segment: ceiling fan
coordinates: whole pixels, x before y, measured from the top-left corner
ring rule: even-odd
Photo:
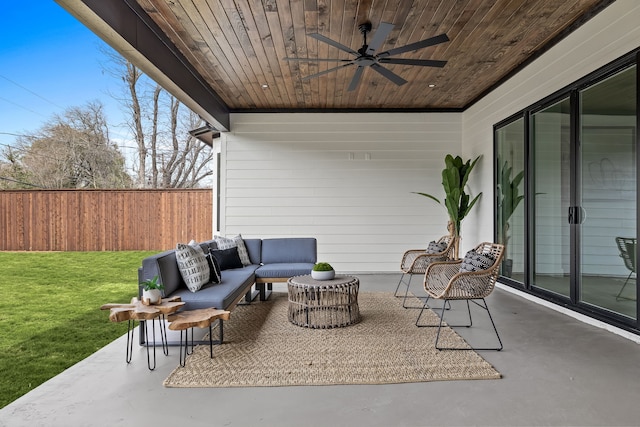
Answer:
[[[394,27],[391,23],[381,22],[368,45],[367,42],[367,34],[371,31],[372,25],[369,21],[359,25],[359,29],[363,36],[363,46],[356,51],[336,41],[317,33],[307,34],[311,37],[335,47],[356,57],[352,59],[322,58],[294,58],[288,57],[283,59],[289,61],[330,62],[341,62],[342,64],[315,74],[301,78],[304,81],[335,71],[347,66],[356,65],[357,67],[347,90],[352,92],[359,85],[364,68],[369,67],[394,83],[399,86],[408,82],[381,64],[392,64],[434,67],[444,67],[447,61],[395,58],[391,58],[391,56],[420,49],[449,41],[447,35],[443,34],[382,52],[377,52]]]

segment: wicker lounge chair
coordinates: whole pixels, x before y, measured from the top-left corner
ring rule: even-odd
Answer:
[[[412,277],[417,274],[424,275],[428,266],[435,261],[440,261],[449,260],[453,257],[454,241],[451,235],[445,235],[435,242],[430,243],[428,249],[413,249],[406,251],[403,255],[400,267],[402,274],[393,296],[399,297],[403,297],[403,308],[415,308],[419,309],[423,306],[407,306],[406,304]],[[402,285],[406,286],[404,295],[398,293]]]
[[[435,346],[438,349],[458,350],[458,348],[446,348],[437,346],[444,318],[446,302],[453,300],[466,300],[469,316],[469,324],[460,326],[470,327],[472,323],[469,301],[486,310],[499,343],[499,347],[493,348],[474,348],[474,350],[501,350],[503,346],[485,299],[493,291],[499,272],[499,266],[502,261],[504,252],[504,245],[485,242],[479,245],[474,249],[475,253],[469,251],[463,260],[459,260],[443,262],[434,262],[428,266],[424,278],[424,288],[430,298],[444,300],[439,325],[420,324],[420,319],[424,310],[428,306],[425,302],[416,321],[416,326],[423,327],[433,327],[438,326],[438,331]],[[457,325],[448,325],[453,327]]]

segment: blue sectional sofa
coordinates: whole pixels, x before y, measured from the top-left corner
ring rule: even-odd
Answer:
[[[267,299],[274,282],[285,282],[292,276],[309,274],[317,259],[317,242],[315,238],[278,238],[260,239],[243,239],[251,264],[243,267],[222,270],[220,283],[204,285],[198,292],[191,292],[186,286],[177,264],[175,250],[170,250],[153,255],[142,260],[142,265],[138,271],[139,284],[158,275],[158,282],[163,284],[165,297],[179,296],[186,304],[182,310],[191,310],[211,307],[231,311],[242,299],[249,303],[259,294],[261,300]],[[214,240],[199,243],[205,253],[217,247]],[[222,319],[220,320],[220,343],[223,339]],[[139,287],[139,297],[143,288]]]

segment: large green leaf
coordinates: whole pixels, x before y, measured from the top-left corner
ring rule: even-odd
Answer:
[[[412,192],[413,194],[417,194],[430,198],[439,204],[441,204],[440,200],[433,196],[429,194],[420,192]]]
[[[454,234],[458,236],[460,232],[461,222],[478,200],[482,193],[478,194],[470,203],[469,201],[470,197],[464,190],[470,174],[480,157],[476,157],[473,161],[469,160],[465,161],[459,156],[454,157],[448,153],[445,157],[445,167],[442,171],[442,183],[445,193],[444,204],[448,212],[450,221],[454,224],[455,229]],[[414,193],[422,195],[440,203],[440,200],[430,194],[422,193]]]

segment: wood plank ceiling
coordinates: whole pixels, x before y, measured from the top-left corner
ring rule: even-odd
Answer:
[[[520,66],[539,54],[613,1],[605,0],[364,0],[136,0],[232,111],[252,111],[362,109],[459,110],[468,107]],[[447,64],[442,68],[387,64],[385,67],[409,82],[399,87],[370,68],[366,67],[356,91],[347,90],[356,69],[354,64],[303,82],[304,77],[335,67],[340,63],[324,62],[286,61],[285,57],[354,59],[351,55],[307,35],[316,32],[357,51],[362,45],[363,39],[358,27],[365,21],[371,22],[373,29],[368,41],[383,21],[393,24],[393,29],[378,51],[384,51],[445,33],[451,41],[396,56],[400,58],[446,60]]]

